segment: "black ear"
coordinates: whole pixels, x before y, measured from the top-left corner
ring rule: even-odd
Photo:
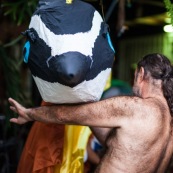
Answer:
[[[28,39],[33,42],[35,42],[37,39],[37,35],[35,30],[31,28],[32,29],[29,29],[21,33],[23,35],[27,37],[27,39]]]
[[[109,25],[104,22],[102,22],[101,25],[101,32],[104,37],[106,37],[106,36],[109,31]]]

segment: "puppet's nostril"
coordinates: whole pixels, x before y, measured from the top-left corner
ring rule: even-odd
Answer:
[[[74,74],[70,74],[68,75],[70,79],[74,78]]]
[[[67,82],[68,83],[75,83],[79,81],[80,79],[80,72],[79,74],[78,70],[82,71],[79,69],[72,70],[74,69],[72,69],[68,71],[68,69],[64,71],[61,71],[61,78],[62,80]]]
[[[68,73],[63,72],[63,74],[61,71],[62,77],[62,79],[70,82],[74,80],[76,78],[77,74],[75,76],[75,74],[71,72],[70,73],[66,72]]]

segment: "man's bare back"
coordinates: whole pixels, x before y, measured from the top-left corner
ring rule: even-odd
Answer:
[[[96,173],[108,173],[106,172],[118,173],[164,173],[168,165],[172,155],[173,150],[172,119],[168,108],[166,103],[160,104],[164,101],[160,102],[158,100],[158,107],[155,102],[153,110],[151,108],[146,106],[146,112],[141,112],[137,115],[133,115],[129,123],[129,119],[120,127],[114,128],[111,130],[107,138],[106,146],[107,150],[99,166],[96,171]],[[152,104],[153,99],[146,99],[146,102]],[[153,112],[151,115],[152,110]]]
[[[10,109],[19,114],[19,117],[10,119],[11,122],[19,124],[23,124],[29,121],[39,121],[49,123],[85,125],[90,127],[97,138],[106,148],[105,154],[101,160],[97,169],[96,168],[96,173],[164,173],[169,165],[173,152],[172,118],[173,114],[173,68],[169,60],[164,56],[160,54],[148,54],[138,64],[135,74],[133,90],[135,96],[119,96],[93,103],[74,105],[63,105],[45,106],[37,108],[31,108],[27,109],[14,100],[10,98],[9,101],[11,105]]]

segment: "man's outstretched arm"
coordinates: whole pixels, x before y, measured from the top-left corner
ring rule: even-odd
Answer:
[[[14,99],[10,98],[9,99],[10,105],[11,103],[10,109],[20,115],[19,116],[18,118],[13,118],[9,121],[19,124],[23,124],[29,121],[34,121],[34,120],[43,122],[63,124],[71,124],[91,126],[102,127],[120,127],[123,122],[123,119],[133,115],[134,111],[138,111],[138,102],[142,102],[140,98],[136,98],[135,102],[134,99],[128,96],[126,96],[121,97],[117,97],[100,101],[98,102],[84,104],[76,105],[62,105],[44,106],[36,108],[29,108],[27,109],[21,105],[16,101]]]

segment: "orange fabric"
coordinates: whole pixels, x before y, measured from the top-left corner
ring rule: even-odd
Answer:
[[[17,173],[53,173],[54,171],[54,166],[60,164],[61,164],[63,153],[64,135],[65,125],[52,124],[48,124],[39,122],[34,122],[33,126],[32,126],[30,131],[24,148],[21,156],[17,171]],[[46,105],[51,105],[48,103],[42,102],[41,106]]]

